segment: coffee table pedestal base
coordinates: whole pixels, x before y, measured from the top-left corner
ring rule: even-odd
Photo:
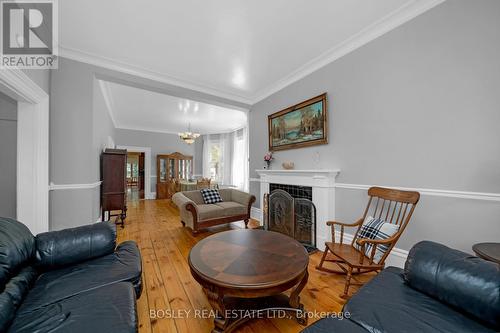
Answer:
[[[214,320],[214,328],[211,333],[230,333],[240,325],[252,319],[274,318],[287,319],[295,319],[301,325],[307,325],[307,317],[303,305],[300,303],[295,307],[290,306],[290,298],[284,294],[279,295],[257,298],[224,297],[223,306],[219,311],[221,307],[221,303],[209,297],[209,301],[214,309],[217,309],[218,316]]]

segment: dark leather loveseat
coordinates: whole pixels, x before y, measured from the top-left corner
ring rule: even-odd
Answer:
[[[141,294],[141,260],[140,253],[135,243],[130,241],[121,243],[116,248],[116,231],[114,225],[105,222],[59,231],[43,233],[34,237],[25,225],[11,219],[0,218],[0,332],[68,332],[72,333],[83,332],[137,332],[136,299]]]
[[[404,270],[393,267],[385,269],[357,292],[344,306],[343,315],[349,319],[338,319],[331,317],[320,320],[305,329],[302,333],[353,332],[480,332],[491,332],[500,331],[500,266],[496,264],[433,242],[425,241],[415,245],[409,253]]]

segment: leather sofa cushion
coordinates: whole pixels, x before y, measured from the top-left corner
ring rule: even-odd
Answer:
[[[41,333],[64,333],[68,332],[75,333],[101,332],[112,333],[132,333],[137,332],[137,319],[135,297],[135,293],[130,283],[118,283],[88,291],[47,305],[41,308],[32,308],[27,304],[22,305],[12,325],[9,329],[8,333],[30,333],[34,332]]]
[[[20,271],[17,275],[11,278],[0,295],[0,332],[4,332],[10,324],[14,317],[16,311],[19,307],[36,279],[38,275],[35,269],[31,266],[27,266]]]
[[[346,318],[334,318],[329,317],[318,320],[314,323],[300,332],[303,333],[335,333],[339,332],[346,333],[368,333],[365,329],[354,322]]]
[[[112,253],[116,246],[116,228],[114,224],[107,222],[101,222],[79,227],[43,233],[36,236],[36,263],[38,267],[45,269],[52,269],[106,255]]]
[[[439,300],[450,306],[454,307],[463,311],[490,325],[500,331],[500,270],[496,264],[457,250],[451,249],[443,245],[428,241],[423,241],[415,245],[411,250],[405,265],[405,280],[411,287]]]
[[[0,290],[2,290],[11,277],[15,275],[21,268],[25,266],[33,259],[35,251],[35,241],[34,237],[26,226],[15,220],[7,218],[0,218]]]
[[[139,298],[141,291],[140,279],[142,270],[140,253],[135,243],[130,241],[119,244],[114,254],[109,255],[87,261],[74,265],[51,271],[41,274],[22,305],[32,310],[37,309],[80,293],[118,282],[129,281],[133,283]]]
[[[404,281],[402,268],[389,267],[380,273],[358,291],[345,305],[343,311],[350,313],[350,319],[371,332],[477,332],[494,332],[466,314],[462,313],[435,299],[408,286]]]
[[[215,204],[200,204],[202,205],[197,205],[198,217],[198,219],[202,221],[205,220],[216,218],[224,217],[224,208]]]
[[[247,214],[247,207],[243,205],[236,202],[229,201],[227,201],[216,203],[216,205],[222,207],[224,210],[224,216],[231,216]]]

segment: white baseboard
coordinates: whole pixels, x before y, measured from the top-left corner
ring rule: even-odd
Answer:
[[[145,199],[148,200],[155,200],[156,198],[156,192],[152,192],[148,195],[147,195]]]
[[[391,250],[391,252],[386,260],[386,266],[393,266],[403,268],[406,261],[408,255],[408,251],[403,249],[397,248],[396,247]],[[251,218],[257,220],[262,223],[263,219],[262,218],[262,211],[260,208],[252,207],[251,210]],[[324,245],[326,241],[330,241],[328,235],[318,236],[316,242],[319,250],[324,251],[325,245]],[[344,242],[347,243],[351,242],[353,238],[353,235],[344,232]],[[338,237],[341,235],[337,235]]]

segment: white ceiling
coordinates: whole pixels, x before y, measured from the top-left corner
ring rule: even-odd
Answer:
[[[230,132],[246,125],[247,115],[245,111],[231,109],[171,96],[146,90],[110,82],[99,80],[100,87],[109,111],[113,120],[115,127],[120,128],[151,131],[155,132],[174,133],[185,132],[188,128],[190,123],[192,131],[203,134]]]
[[[88,62],[246,103],[254,103],[440,3],[445,0],[201,0],[144,0],[140,1],[112,0],[59,0],[60,24],[60,54],[66,57]]]

